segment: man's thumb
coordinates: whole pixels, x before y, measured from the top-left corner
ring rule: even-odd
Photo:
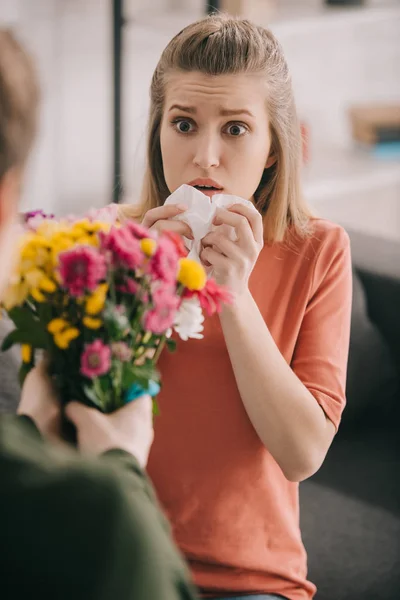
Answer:
[[[65,410],[65,414],[70,421],[78,427],[80,423],[82,423],[91,411],[94,410],[80,403],[75,401],[71,401],[66,405]]]

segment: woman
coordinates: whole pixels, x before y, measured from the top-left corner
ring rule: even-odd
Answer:
[[[215,193],[231,194],[252,200],[259,213],[240,205],[218,210],[214,224],[234,226],[238,241],[233,242],[219,229],[203,238],[202,262],[212,266],[218,281],[233,289],[235,302],[205,324],[204,341],[180,345],[172,361],[166,352],[160,362],[163,384],[149,471],[172,526],[175,538],[190,564],[196,582],[205,597],[286,598],[296,600],[312,598],[316,587],[306,579],[306,558],[299,527],[298,483],[316,472],[321,465],[337,429],[345,402],[345,382],[351,312],[351,266],[348,235],[338,226],[312,217],[303,200],[300,187],[301,139],[288,69],[280,46],[270,32],[247,21],[213,15],[187,27],[170,42],[161,57],[152,80],[147,169],[140,214],[144,226],[173,230],[189,237],[191,233],[186,224],[171,219],[186,207],[163,206],[165,199],[182,184],[192,185],[204,192],[204,202]],[[137,217],[137,207],[122,207],[125,217]]]

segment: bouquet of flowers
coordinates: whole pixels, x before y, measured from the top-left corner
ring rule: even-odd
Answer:
[[[203,310],[209,315],[221,310],[223,303],[230,302],[230,293],[207,277],[203,265],[187,258],[187,252],[180,237],[167,231],[158,235],[133,222],[123,224],[99,213],[92,213],[80,220],[57,220],[40,212],[27,213],[21,234],[19,260],[2,305],[16,326],[4,341],[2,349],[7,351],[14,343],[22,346],[21,380],[34,365],[37,351],[45,351],[61,398],[65,402],[74,399],[105,412],[111,412],[145,391],[152,395],[152,389],[158,389],[159,375],[156,368],[157,360],[164,346],[174,350],[173,330],[183,340],[202,337]]]

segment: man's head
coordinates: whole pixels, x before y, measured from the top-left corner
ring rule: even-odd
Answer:
[[[20,187],[25,165],[35,136],[37,121],[39,90],[35,69],[30,58],[11,32],[0,29],[0,297],[8,279],[14,248],[14,242],[13,227],[18,210]]]

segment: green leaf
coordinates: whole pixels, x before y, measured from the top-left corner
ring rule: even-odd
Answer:
[[[32,323],[37,323],[37,319],[35,317],[34,313],[26,306],[17,306],[8,311],[8,315],[15,324],[16,328],[21,329],[27,329],[32,326]]]
[[[88,400],[93,403],[93,404],[102,411],[105,410],[101,401],[98,397],[94,389],[87,385],[83,387],[83,389],[84,393]]]
[[[160,412],[158,404],[155,398],[153,398],[152,406],[152,410],[153,416],[159,416],[160,414]]]
[[[168,351],[172,353],[176,351],[177,345],[177,341],[170,338],[167,339],[166,340],[166,344]]]
[[[141,365],[133,365],[125,363],[122,374],[122,385],[123,389],[127,390],[132,385],[136,383],[146,388],[150,380],[159,381],[160,376],[158,371],[154,366],[151,360],[150,360]]]
[[[27,364],[23,363],[22,364],[19,370],[19,382],[21,387],[22,387],[27,376],[33,367],[35,365],[31,364]]]
[[[9,333],[3,341],[1,349],[4,352],[11,348],[14,344],[28,344],[38,349],[46,349],[48,344],[48,338],[47,333],[43,330],[42,326],[36,326],[31,329],[24,330],[16,329]]]

